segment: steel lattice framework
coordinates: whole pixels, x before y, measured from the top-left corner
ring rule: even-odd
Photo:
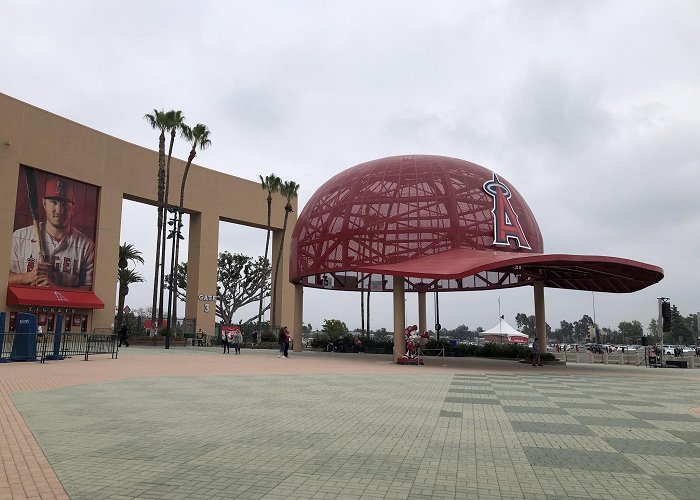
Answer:
[[[542,236],[534,216],[519,192],[507,181],[484,167],[462,160],[439,156],[414,155],[391,157],[367,162],[348,169],[333,177],[317,190],[299,216],[292,237],[290,281],[308,286],[353,290],[392,290],[394,276],[405,277],[407,291],[491,289],[527,285],[538,279],[551,287],[623,292],[641,288],[659,280],[664,275],[660,268],[613,257],[544,256]],[[498,243],[494,232],[495,198],[486,188],[490,182],[502,191],[510,209],[504,220],[521,228],[522,241],[512,237]],[[643,276],[627,276],[631,270],[644,271]]]

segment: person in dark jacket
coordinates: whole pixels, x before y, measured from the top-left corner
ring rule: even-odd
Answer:
[[[285,336],[284,327],[279,329],[278,340],[279,347],[278,358],[286,357],[285,354]]]
[[[127,339],[128,337],[129,332],[128,328],[126,324],[123,324],[120,329],[118,334],[119,336],[119,343],[118,347],[121,347],[123,342],[127,348],[130,345]]]

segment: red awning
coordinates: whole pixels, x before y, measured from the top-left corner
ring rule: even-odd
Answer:
[[[84,309],[104,309],[104,304],[93,292],[84,290],[62,289],[55,289],[40,287],[9,286],[7,296],[7,305],[29,305],[47,307],[77,308]]]

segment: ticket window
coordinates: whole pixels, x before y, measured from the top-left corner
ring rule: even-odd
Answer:
[[[64,332],[70,332],[71,330],[72,316],[71,314],[67,314],[65,315],[64,326]]]
[[[86,331],[87,333],[88,316],[84,314],[83,316],[82,314],[81,327],[81,332],[85,333]]]
[[[17,312],[10,312],[9,321],[9,331],[12,332],[16,331],[16,322]]]
[[[55,320],[55,313],[51,312],[49,314],[48,312],[47,323],[47,332],[54,332]]]

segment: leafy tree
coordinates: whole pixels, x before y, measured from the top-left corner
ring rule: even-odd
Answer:
[[[661,329],[659,326],[658,320],[656,318],[652,318],[647,328],[648,334],[656,341],[660,340]]]
[[[522,333],[532,337],[536,336],[536,320],[534,315],[529,316],[523,313],[518,313],[515,318],[517,327]]]
[[[624,342],[623,338],[620,332],[609,327],[602,327],[601,332],[602,340],[606,343],[619,344]]]
[[[268,259],[271,231],[271,217],[272,195],[278,192],[282,183],[281,179],[273,173],[272,173],[265,177],[259,176],[261,182],[261,186],[263,190],[267,191],[267,218],[266,243],[264,257],[266,263]],[[259,301],[259,309],[257,322],[259,330],[263,314],[263,294],[261,294]]]
[[[234,313],[243,306],[258,301],[261,292],[269,298],[270,288],[269,264],[262,256],[256,259],[240,254],[234,254],[224,251],[219,254],[217,262],[217,276],[216,315],[227,325],[233,324]],[[184,300],[187,286],[187,263],[182,263],[178,265],[178,271],[174,279],[176,286],[174,290],[179,300]],[[247,324],[256,319],[257,314],[243,321],[243,324]],[[168,274],[166,282],[170,288],[171,279]]]
[[[336,339],[345,335],[348,331],[347,325],[343,321],[335,319],[325,319],[322,328],[322,332],[327,335],[333,339]]]
[[[573,324],[563,319],[560,323],[560,327],[555,331],[555,335],[563,342],[572,342],[574,335],[574,328]]]
[[[696,338],[696,330],[691,330],[692,320],[692,315],[688,317],[688,322],[680,313],[676,305],[671,305],[671,338],[675,344],[694,343],[690,341]]]
[[[589,327],[595,325],[591,317],[584,314],[581,320],[576,321],[573,323],[574,327],[574,337],[576,342],[582,342],[589,337]]]
[[[643,335],[643,325],[639,321],[635,320],[630,322],[628,321],[623,321],[619,323],[618,328],[621,335],[624,339],[628,339],[632,340],[634,344],[639,343],[641,338]]]
[[[118,276],[118,305],[117,318],[115,324],[117,330],[120,328],[123,321],[123,313],[125,298],[129,291],[128,288],[129,284],[140,282],[144,281],[143,277],[133,270],[128,268],[129,262],[137,262],[144,263],[141,252],[135,248],[132,244],[123,243],[119,248],[119,256],[117,278]]]
[[[299,184],[293,181],[285,181],[280,188],[280,192],[286,199],[285,212],[282,231],[280,241],[279,251],[276,260],[274,277],[272,289],[272,313],[271,317],[274,322],[277,304],[276,300],[277,296],[277,287],[280,262],[282,257],[285,235],[288,223],[288,219],[289,215],[292,211],[292,207],[291,200],[297,197],[300,186]]]
[[[472,340],[476,337],[475,333],[470,330],[468,326],[464,325],[460,325],[450,332],[449,336],[462,340]]]

